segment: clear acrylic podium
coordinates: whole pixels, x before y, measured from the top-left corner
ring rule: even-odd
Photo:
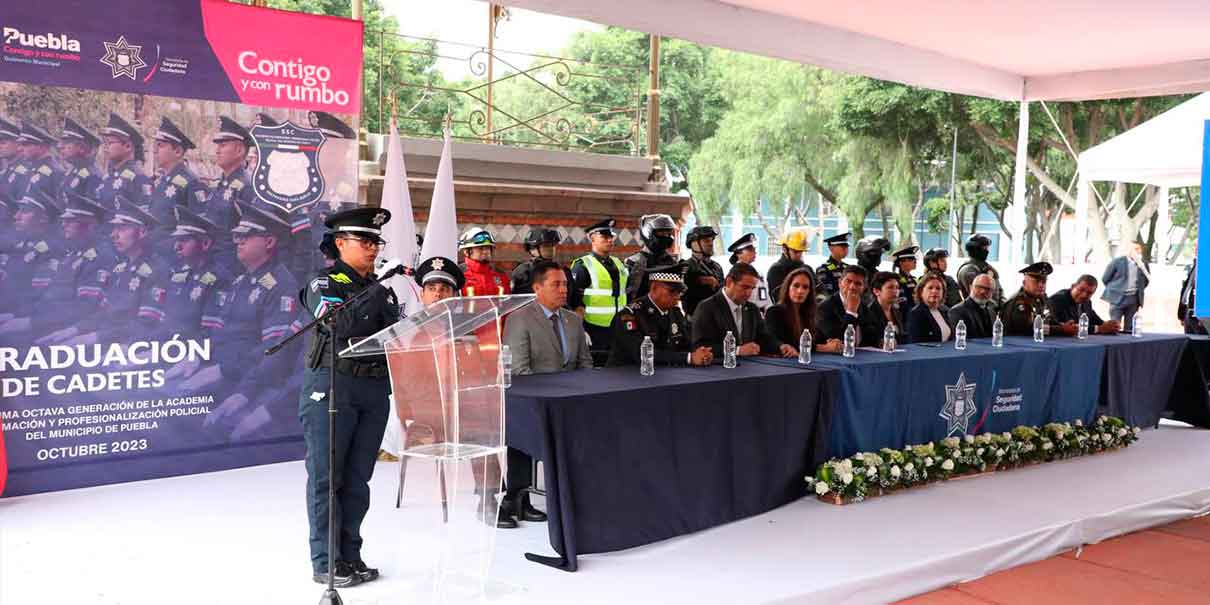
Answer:
[[[400,464],[413,466],[400,521],[399,573],[431,593],[431,603],[480,602],[486,595],[506,459],[504,433],[504,387],[500,357],[503,316],[535,300],[533,295],[453,298],[436,303],[367,338],[352,343],[339,355],[349,357],[385,354],[388,363],[396,413],[406,429]],[[428,460],[436,472],[424,473]]]

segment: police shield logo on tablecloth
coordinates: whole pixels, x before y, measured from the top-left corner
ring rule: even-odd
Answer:
[[[968,433],[970,422],[978,410],[975,399],[976,383],[967,383],[965,373],[960,373],[957,383],[953,385],[945,385],[946,397],[946,402],[938,416],[947,421],[947,436],[962,435]]]
[[[301,127],[288,121],[274,126],[255,125],[250,132],[257,150],[259,160],[253,177],[255,193],[262,200],[288,211],[306,207],[323,197],[325,183],[318,160],[319,151],[327,137],[320,130]]]

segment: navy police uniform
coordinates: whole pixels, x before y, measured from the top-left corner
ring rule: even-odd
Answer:
[[[815,271],[818,279],[817,290],[817,302],[821,302],[832,295],[839,292],[839,285],[845,269],[848,265],[843,259],[848,254],[850,232],[840,234],[829,237],[824,240],[829,247],[831,254],[827,261],[820,265]],[[835,258],[839,253],[840,259]]]
[[[677,305],[665,311],[660,309],[647,295],[627,305],[615,315],[612,328],[613,340],[607,366],[636,365],[641,364],[641,346],[645,337],[650,337],[654,347],[654,363],[658,365],[689,365],[691,349],[690,325],[685,315]],[[653,282],[665,282],[683,291],[686,287],[683,276],[688,268],[682,263],[674,266],[649,268],[648,278]]]
[[[100,292],[96,291],[94,296],[80,297],[80,288],[95,288],[94,278],[99,270],[117,264],[110,243],[101,239],[99,230],[95,228],[78,239],[65,240],[62,254],[47,265],[44,270],[34,275],[33,285],[43,293],[35,299],[36,313],[29,311],[35,332],[42,334],[63,328],[83,317],[89,317],[96,313],[100,302]],[[108,211],[89,198],[67,191],[65,195],[66,205],[61,220],[65,222],[73,220],[102,222],[108,219]]]
[[[152,188],[151,181],[144,172],[141,165],[144,143],[143,135],[134,127],[116,114],[111,113],[107,126],[103,129],[102,134],[127,139],[134,149],[133,157],[111,167],[97,188],[95,199],[105,207],[114,208],[116,197],[121,196],[141,207],[145,207]]]
[[[149,205],[150,211],[164,226],[170,226],[175,218],[174,209],[179,208],[195,207],[206,199],[210,192],[200,180],[182,160],[171,169],[161,174],[155,179]],[[176,145],[186,152],[195,148],[195,144],[168,118],[164,117],[155,135],[155,140]]]
[[[182,262],[172,268],[165,286],[166,294],[163,306],[164,313],[163,332],[168,335],[180,334],[184,337],[191,337],[209,333],[222,327],[220,300],[222,293],[229,291],[232,280],[226,269],[217,265],[209,253],[192,265]],[[221,232],[218,226],[184,207],[178,206],[173,209],[176,227],[170,234],[173,239],[190,238],[202,238],[217,241]]]
[[[911,274],[909,270],[903,269],[902,263],[909,260],[915,261],[919,246],[909,246],[893,253],[893,262],[900,288],[900,307],[909,308],[915,304],[915,291],[917,283],[917,278]],[[872,275],[869,279],[872,281]]]
[[[766,279],[758,273],[758,284],[750,299],[751,303],[755,304],[762,313],[773,304],[772,295],[768,286]],[[755,233],[746,233],[735,242],[728,247],[728,251],[732,253],[729,260],[731,265],[735,265],[738,261],[738,256],[739,252],[745,249],[751,249],[755,251],[757,239]]]
[[[388,419],[390,386],[385,356],[375,356],[337,360],[335,369],[331,367],[330,347],[345,348],[350,340],[372,335],[399,320],[399,305],[392,290],[377,282],[372,275],[363,276],[338,258],[334,237],[352,237],[380,241],[381,227],[390,219],[390,212],[379,208],[360,208],[331,215],[325,223],[330,232],[323,245],[325,253],[336,262],[313,277],[299,295],[312,315],[318,318],[335,305],[346,305],[352,297],[366,288],[374,291],[336,315],[332,326],[321,326],[314,335],[307,355],[298,412],[303,428],[306,445],[307,493],[311,560],[317,582],[325,581],[330,557],[336,557],[336,575],[352,583],[375,578],[378,572],[365,566],[361,558],[362,537],[359,530],[370,505],[369,483]],[[328,553],[328,481],[335,481],[336,552]],[[330,387],[335,379],[336,458],[330,461],[328,448]]]
[[[90,199],[94,197],[101,182],[102,174],[90,152],[84,157],[78,157],[67,160],[66,173],[63,178],[61,189],[62,194],[72,193]],[[59,141],[75,141],[94,151],[100,145],[100,139],[93,133],[70,118],[65,118],[63,130]]]
[[[61,235],[53,227],[61,211],[48,191],[39,187],[34,187],[21,198],[19,205],[24,210],[43,214],[47,218],[38,231],[18,233],[17,238],[10,251],[0,255],[0,282],[7,292],[28,293],[33,285],[34,276],[47,271],[50,264],[61,256],[63,247]],[[27,295],[14,295],[0,298],[0,312],[19,314],[26,311],[24,307],[30,299]]]
[[[149,235],[144,235],[144,240],[137,245],[137,254],[118,254],[116,264],[98,271],[96,276],[91,276],[85,292],[100,291],[100,312],[87,323],[88,329],[98,331],[102,336],[97,340],[104,341],[111,335],[120,341],[127,339],[130,334],[156,333],[163,319],[162,305],[166,293],[162,284],[168,273],[168,264],[151,250]],[[130,225],[144,228],[148,234],[158,226],[158,222],[143,208],[119,194],[109,224],[113,226]]]

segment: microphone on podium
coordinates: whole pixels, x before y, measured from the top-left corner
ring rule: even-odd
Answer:
[[[396,275],[403,275],[410,276],[414,275],[414,269],[406,265],[399,259],[378,259],[377,266],[375,272],[380,282]]]

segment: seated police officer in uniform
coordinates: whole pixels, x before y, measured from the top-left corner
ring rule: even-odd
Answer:
[[[723,289],[699,304],[692,320],[693,348],[710,347],[715,358],[722,360],[724,353],[723,345],[726,333],[732,332],[737,346],[736,356],[777,355],[785,357],[795,357],[799,354],[794,346],[782,342],[769,331],[758,308],[749,300],[757,286],[757,271],[748,264],[738,262],[729,270]]]
[[[862,314],[867,312],[862,305],[862,297],[866,287],[866,270],[860,266],[850,265],[844,269],[844,274],[839,285],[839,291],[824,301],[819,307],[817,320],[818,336],[826,342],[837,341],[842,345],[829,352],[842,352],[844,335],[848,325],[852,325],[855,330],[855,343],[860,344],[864,343],[862,326],[863,322]]]
[[[713,360],[713,353],[709,347],[703,346],[691,350],[691,341],[688,321],[677,305],[686,289],[684,281],[685,265],[681,264],[663,267],[648,267],[649,290],[647,295],[627,305],[614,316],[612,327],[613,340],[607,366],[637,365],[641,363],[641,347],[645,337],[650,337],[654,346],[654,363],[658,365],[680,365],[709,366]]]
[[[1044,319],[1044,331],[1049,334],[1056,323],[1054,319],[1053,311],[1046,296],[1045,289],[1048,276],[1054,271],[1049,262],[1041,261],[1025,267],[1020,271],[1024,276],[1020,290],[1004,304],[1001,313],[1005,335],[1018,336],[1032,336],[1035,317],[1041,315]]]
[[[1098,286],[1097,277],[1085,274],[1080,276],[1070,289],[1064,289],[1051,296],[1049,300],[1059,331],[1065,335],[1072,336],[1078,334],[1078,322],[1081,314],[1087,314],[1089,322],[1089,333],[1102,334],[1114,334],[1120,331],[1121,323],[1116,320],[1104,321],[1093,308],[1090,301]],[[1068,330],[1072,325],[1075,330]]]
[[[996,314],[996,308],[995,301],[991,298],[995,287],[995,282],[989,274],[978,274],[970,284],[970,295],[956,306],[951,307],[948,315],[951,326],[956,328],[958,322],[962,321],[966,325],[968,338],[984,338],[991,337]]]
[[[299,414],[306,444],[307,496],[313,581],[326,584],[329,557],[335,557],[335,586],[349,586],[378,578],[379,572],[362,561],[360,527],[370,505],[369,483],[388,419],[390,386],[385,356],[338,359],[333,372],[329,347],[345,348],[350,341],[372,335],[399,320],[399,306],[393,291],[377,281],[374,272],[375,260],[383,242],[380,228],[390,220],[390,212],[379,208],[360,208],[332,214],[324,223],[329,230],[320,248],[335,263],[311,279],[299,296],[315,318],[325,314],[333,305],[347,305],[354,296],[366,288],[374,291],[337,315],[331,331],[326,325],[312,336],[299,403]],[[328,481],[334,481],[339,530],[333,552],[328,552]],[[336,379],[336,458],[329,467],[328,450],[329,412],[329,386]],[[396,271],[402,263],[392,259],[378,269],[380,277]]]

